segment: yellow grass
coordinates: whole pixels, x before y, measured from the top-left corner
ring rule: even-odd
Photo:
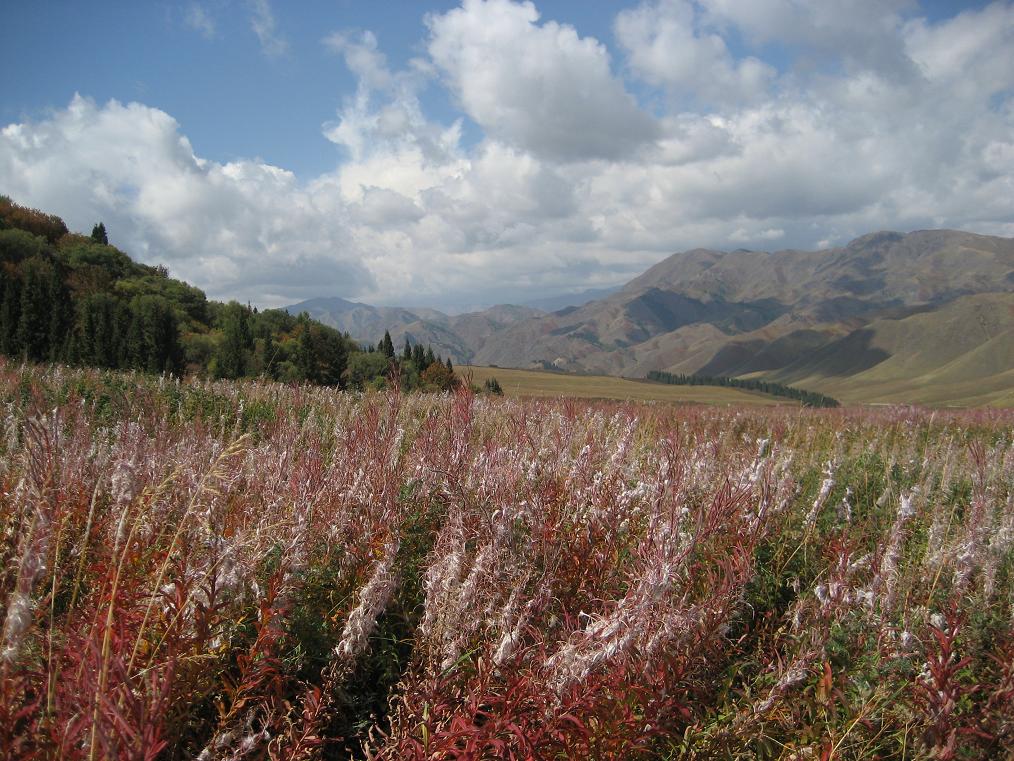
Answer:
[[[705,386],[678,386],[646,382],[608,376],[588,376],[541,371],[475,366],[457,366],[457,373],[463,377],[471,373],[472,383],[481,387],[487,379],[496,377],[506,395],[518,397],[567,397],[723,405],[757,405],[796,404],[792,401],[764,394],[729,388]]]

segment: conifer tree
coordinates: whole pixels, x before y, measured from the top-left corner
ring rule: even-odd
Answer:
[[[303,382],[311,382],[314,375],[314,361],[312,339],[310,332],[310,321],[306,312],[299,315],[299,331],[295,362],[298,375]]]
[[[135,298],[131,303],[132,318],[128,335],[128,356],[131,367],[153,373],[170,372],[178,372],[181,364],[181,353],[175,314],[167,301],[160,296],[144,295]]]
[[[390,359],[394,359],[395,355],[395,351],[391,337],[388,331],[386,331],[380,346],[382,352]]]
[[[20,320],[20,280],[12,273],[4,272],[5,278],[0,305],[0,353],[10,356],[17,356],[20,352],[20,346],[17,339]]]
[[[49,274],[47,288],[48,292],[47,299],[50,305],[50,310],[48,332],[48,359],[54,362],[66,360],[69,352],[69,340],[73,318],[70,298],[60,272],[54,267]]]
[[[223,378],[240,378],[246,373],[248,365],[248,355],[253,346],[253,341],[249,323],[249,309],[234,301],[228,304],[223,313],[223,336],[216,357],[216,374]]]
[[[52,306],[50,302],[50,295],[53,290],[51,280],[56,275],[50,262],[40,257],[33,257],[23,263],[21,269],[22,277],[19,320],[16,340],[21,354],[28,359],[36,361],[45,361],[49,355],[49,350]]]
[[[101,244],[108,245],[108,239],[104,223],[100,222],[93,227],[91,235],[92,240]]]

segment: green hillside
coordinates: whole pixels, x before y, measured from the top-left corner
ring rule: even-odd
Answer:
[[[37,362],[52,362],[158,373],[187,374],[218,378],[264,378],[276,381],[359,388],[384,385],[395,366],[403,389],[422,385],[441,389],[454,383],[453,371],[432,350],[416,344],[397,359],[390,337],[375,347],[362,347],[346,334],[301,314],[297,316],[282,310],[260,310],[234,302],[225,304],[207,299],[200,289],[170,277],[165,267],[140,264],[109,243],[105,225],[97,223],[90,236],[72,233],[59,217],[18,205],[6,196],[0,196],[0,355]]]

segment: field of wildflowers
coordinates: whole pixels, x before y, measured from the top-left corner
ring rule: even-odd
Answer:
[[[451,395],[352,394],[271,384],[187,381],[0,361],[0,755],[7,759],[616,758],[1009,758],[1014,747],[1014,412],[997,410],[958,411],[684,407]]]

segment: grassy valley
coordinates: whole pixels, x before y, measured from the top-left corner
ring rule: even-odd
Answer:
[[[472,383],[482,386],[488,379],[495,378],[500,384],[506,396],[521,398],[551,398],[556,397],[684,404],[743,405],[752,406],[759,405],[792,404],[792,402],[762,393],[710,386],[675,386],[638,379],[619,378],[612,376],[581,375],[543,370],[526,370],[496,367],[458,366],[457,371],[463,379],[471,378]]]

